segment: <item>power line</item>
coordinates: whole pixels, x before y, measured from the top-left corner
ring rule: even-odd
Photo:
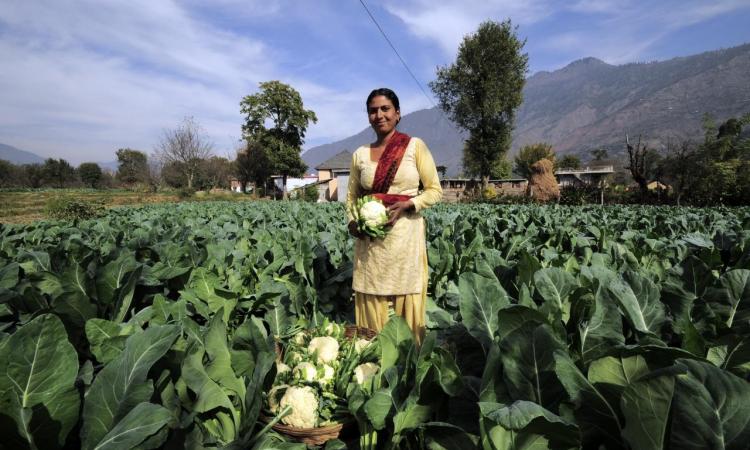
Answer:
[[[409,74],[418,86],[423,94],[434,107],[436,107],[434,102],[427,94],[422,85],[413,73],[405,61],[401,56],[373,15],[363,0],[358,0],[363,7],[372,21],[376,26],[385,39]]]

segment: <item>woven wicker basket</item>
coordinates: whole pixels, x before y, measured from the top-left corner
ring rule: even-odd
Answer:
[[[350,421],[316,428],[298,428],[278,423],[272,426],[272,430],[308,445],[323,445],[329,440],[336,439],[345,425]],[[373,330],[353,325],[349,325],[345,327],[345,336],[348,338],[359,338],[372,339],[378,334]],[[270,422],[271,418],[261,415],[260,419],[266,422]],[[281,349],[277,342],[276,350],[279,355],[281,354]]]

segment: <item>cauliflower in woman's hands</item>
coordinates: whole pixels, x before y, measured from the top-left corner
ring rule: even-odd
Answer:
[[[357,200],[356,204],[352,209],[352,215],[357,223],[359,231],[375,238],[383,238],[387,232],[386,226],[389,220],[387,208],[381,201],[371,196],[365,196]]]
[[[308,386],[296,387],[298,386],[289,386],[279,403],[279,408],[284,409],[287,405],[292,407],[291,413],[281,419],[282,422],[288,425],[299,428],[313,428],[317,426],[318,414],[318,399],[313,389]]]

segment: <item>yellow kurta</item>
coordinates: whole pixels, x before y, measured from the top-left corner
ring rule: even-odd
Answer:
[[[411,195],[415,206],[415,211],[401,217],[394,225],[384,239],[358,238],[355,243],[353,286],[355,293],[355,312],[357,325],[379,331],[388,319],[388,307],[393,307],[395,313],[403,316],[412,329],[419,343],[424,333],[425,311],[428,272],[425,235],[425,223],[420,211],[438,202],[442,196],[442,191],[434,162],[428,148],[420,138],[411,138],[388,194]],[[377,164],[370,158],[370,145],[359,147],[353,154],[348,188],[347,207],[371,189]],[[420,180],[424,191],[418,192]]]

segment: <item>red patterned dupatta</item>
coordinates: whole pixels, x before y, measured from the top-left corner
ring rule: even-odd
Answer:
[[[372,189],[373,196],[381,200],[387,207],[396,202],[409,199],[409,196],[388,194],[387,193],[394,179],[411,137],[395,130],[378,162],[374,178]]]

